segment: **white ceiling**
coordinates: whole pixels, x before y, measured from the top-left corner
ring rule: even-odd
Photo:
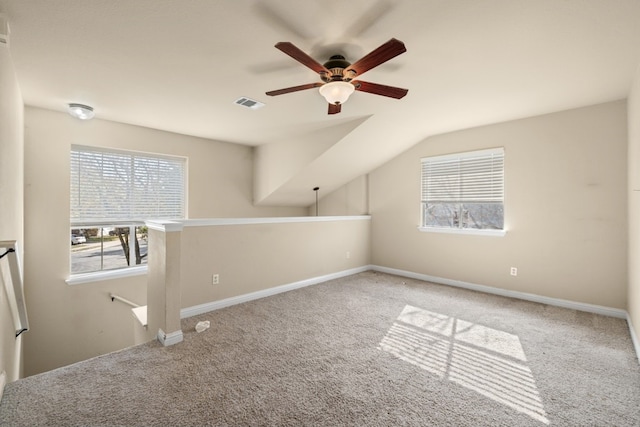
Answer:
[[[317,185],[329,191],[372,169],[429,136],[449,131],[626,98],[640,55],[640,1],[634,0],[269,0],[0,0],[0,13],[6,13],[11,27],[10,48],[25,104],[62,111],[70,101],[93,105],[98,118],[253,146],[297,139],[304,145],[304,135],[334,128],[353,129],[347,134],[338,132],[339,145],[278,188],[265,204],[312,204],[315,196],[310,189]],[[332,54],[343,54],[353,62],[393,37],[405,42],[407,52],[366,73],[364,80],[410,89],[402,101],[356,91],[337,116],[327,116],[327,104],[315,89],[274,97],[265,96],[266,91],[318,81],[317,75],[273,47],[278,41],[290,41],[323,64]],[[234,105],[235,99],[244,96],[266,103],[264,109],[252,110]]]

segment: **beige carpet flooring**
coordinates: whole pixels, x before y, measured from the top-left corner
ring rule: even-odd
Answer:
[[[0,426],[337,426],[640,426],[640,367],[624,320],[444,286],[373,272],[365,272],[183,320],[184,342],[165,349],[155,341],[8,384],[0,408]],[[211,328],[198,334],[193,328],[199,320],[210,320]]]

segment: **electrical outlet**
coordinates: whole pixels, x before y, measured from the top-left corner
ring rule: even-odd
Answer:
[[[215,285],[219,284],[220,283],[220,279],[219,274],[213,274],[212,277],[212,284]]]
[[[515,267],[511,267],[510,272],[511,275],[513,276],[517,276],[518,272],[518,269]]]
[[[350,259],[350,251],[347,251],[346,254],[346,259]]]

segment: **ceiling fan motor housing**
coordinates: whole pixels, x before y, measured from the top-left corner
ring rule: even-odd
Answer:
[[[321,76],[322,80],[326,82],[337,81],[344,81],[349,82],[356,75],[351,75],[351,73],[347,73],[350,75],[344,75],[344,70],[352,64],[346,60],[344,56],[340,55],[333,55],[323,66],[329,70],[331,74],[329,75],[322,73]]]

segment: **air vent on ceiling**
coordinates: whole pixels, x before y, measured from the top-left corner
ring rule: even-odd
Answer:
[[[243,106],[252,109],[258,109],[264,106],[265,104],[255,100],[245,97],[241,97],[235,101],[235,104]]]

